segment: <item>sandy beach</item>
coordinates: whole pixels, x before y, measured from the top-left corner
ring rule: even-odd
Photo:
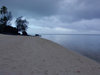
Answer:
[[[18,36],[4,35],[0,34],[0,75],[100,75],[100,64],[96,62],[95,61],[88,58],[80,55],[80,54],[73,52],[59,45],[48,40],[37,37],[25,36]]]

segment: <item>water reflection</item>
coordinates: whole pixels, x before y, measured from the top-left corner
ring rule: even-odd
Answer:
[[[70,50],[71,50],[81,53],[81,54],[89,57],[99,62],[100,62],[100,35],[43,35],[42,37],[53,41],[60,44],[65,47],[69,49]]]

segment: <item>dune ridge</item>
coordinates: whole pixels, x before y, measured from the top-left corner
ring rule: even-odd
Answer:
[[[90,59],[80,55],[79,54],[68,50],[59,45],[48,40],[37,37],[25,36],[16,36],[6,35],[0,34],[0,75],[100,75],[100,64]]]

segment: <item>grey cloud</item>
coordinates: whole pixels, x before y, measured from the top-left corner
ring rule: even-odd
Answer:
[[[32,19],[29,19],[30,23],[31,25],[32,23],[31,27],[32,25],[35,26],[46,27],[50,28],[54,28],[58,27],[70,29],[74,30],[83,31],[93,31],[91,30],[96,31],[100,31],[100,19],[96,19],[86,20],[85,19],[83,20],[71,22],[70,23],[68,22],[62,22],[61,19],[60,21],[58,17],[53,16],[51,17],[45,17],[41,19],[34,19],[36,18]]]
[[[29,16],[33,16],[31,15],[35,16],[36,15],[37,17],[44,16],[49,16],[56,15],[60,16],[62,21],[67,21],[67,22],[80,20],[83,19],[89,19],[100,18],[100,8],[99,10],[100,4],[100,0],[8,0],[10,1],[6,0],[1,0],[0,3],[0,5],[8,5],[6,6],[17,15],[18,14],[24,14],[24,15],[28,14]]]
[[[0,4],[6,5],[7,6],[13,10],[17,10],[15,11],[20,12],[19,10],[22,10],[28,12],[32,12],[34,14],[38,14],[39,16],[44,15],[42,16],[47,16],[53,14],[55,14],[56,11],[58,6],[57,6],[60,0],[11,0],[7,1],[9,0],[4,0],[3,2],[2,0]]]
[[[59,15],[61,15],[61,19],[62,19],[66,21],[75,21],[83,19],[89,19],[100,18],[100,13],[99,15],[100,11],[100,7],[99,9],[100,5],[100,0],[73,0],[67,1],[69,0],[64,0],[61,5],[63,5],[63,8],[62,6],[60,13],[59,11]],[[63,13],[63,17],[62,15]]]
[[[34,25],[42,27],[46,27],[50,28],[49,30],[53,28],[59,27],[64,28],[66,28],[79,31],[84,31],[82,32],[89,31],[100,31],[100,0],[8,0],[10,1],[6,0],[0,0],[0,5],[3,6],[1,5],[6,5],[9,9],[10,10],[12,11],[13,15],[18,16],[27,16],[29,21],[30,21],[30,27],[34,26]],[[37,18],[38,17],[40,18]]]

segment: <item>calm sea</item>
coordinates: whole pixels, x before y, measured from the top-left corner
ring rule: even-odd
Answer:
[[[70,50],[76,51],[77,52],[92,59],[97,60],[95,61],[100,62],[100,35],[70,35],[72,34],[68,35],[55,35],[57,34],[53,35],[45,34],[47,35],[42,35],[42,38],[45,38],[52,41],[57,43],[61,45]]]

